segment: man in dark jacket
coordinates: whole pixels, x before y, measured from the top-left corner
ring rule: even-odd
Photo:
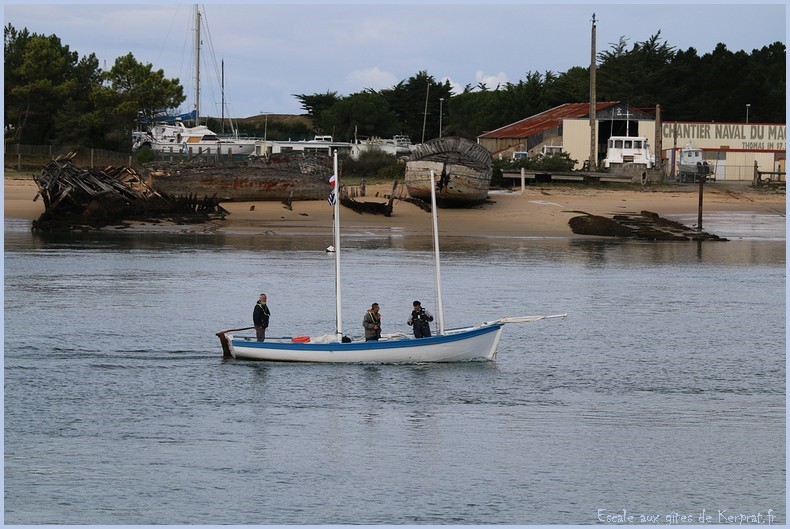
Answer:
[[[253,315],[253,321],[256,333],[257,341],[264,341],[265,337],[265,333],[269,323],[270,311],[266,303],[267,301],[267,297],[265,293],[262,293],[254,308]]]
[[[420,301],[414,301],[413,304],[414,309],[412,312],[410,317],[407,322],[408,325],[413,326],[413,330],[415,338],[430,337],[431,335],[430,324],[433,320],[433,316],[421,306]]]

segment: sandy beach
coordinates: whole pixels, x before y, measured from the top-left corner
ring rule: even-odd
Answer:
[[[697,215],[699,198],[697,186],[689,185],[647,187],[643,189],[606,189],[577,186],[546,185],[542,186],[527,186],[526,191],[492,191],[489,200],[481,206],[468,209],[440,209],[439,231],[443,236],[516,237],[575,237],[568,224],[569,219],[582,213],[606,216],[647,210],[662,215]],[[230,213],[224,220],[199,225],[135,224],[130,229],[150,231],[244,233],[262,233],[284,235],[305,235],[326,234],[332,230],[332,209],[327,201],[311,201],[293,202],[291,210],[278,201],[222,203]],[[785,193],[772,189],[755,189],[747,182],[718,182],[706,185],[703,197],[703,215],[707,212],[748,212],[763,214],[786,215]],[[360,214],[346,208],[342,211],[344,234],[384,233],[396,230],[405,235],[431,233],[431,216],[415,205],[396,200],[392,216]],[[4,178],[4,205],[6,218],[37,219],[45,209],[41,200],[33,201],[38,189],[32,178]],[[392,184],[367,185],[367,196],[357,200],[385,202],[383,196],[391,191]]]

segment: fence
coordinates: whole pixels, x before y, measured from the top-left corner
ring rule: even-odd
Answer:
[[[756,182],[757,177],[757,173],[774,174],[784,176],[784,171],[778,170],[784,166],[778,164],[775,168],[768,167],[767,171],[763,171],[758,166],[756,161],[751,165],[732,165],[721,162],[717,163],[714,160],[709,167],[715,181],[725,181]],[[680,174],[671,174],[671,168],[666,168],[667,172],[665,179],[666,181],[681,180]]]
[[[93,148],[83,148],[71,146],[41,145],[5,144],[4,161],[5,167],[16,169],[17,171],[38,169],[60,155],[76,151],[78,155],[74,159],[74,163],[82,167],[97,167],[126,165],[133,166],[134,158],[131,154]],[[248,159],[246,155],[235,155],[230,149],[223,151],[206,148],[193,149],[191,146],[188,150],[171,148],[167,151],[155,152],[155,159],[170,161],[192,161],[199,160],[210,163],[228,160]]]
[[[13,168],[19,171],[34,168],[39,168],[60,155],[72,152],[78,152],[74,159],[76,164],[89,167],[113,165],[132,165],[132,156],[127,153],[91,148],[83,148],[72,146],[40,145],[6,144],[4,150],[4,161],[5,167]]]
[[[717,163],[714,160],[709,166],[712,177],[716,181],[752,181],[754,177],[755,169],[754,165],[730,165],[723,163]],[[666,174],[665,181],[683,181],[678,167],[675,167],[675,174],[672,173],[672,167],[665,167]]]

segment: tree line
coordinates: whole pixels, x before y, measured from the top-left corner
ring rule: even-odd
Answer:
[[[173,112],[187,99],[179,78],[168,78],[162,69],[138,62],[131,53],[116,59],[110,70],[102,70],[94,53],[81,58],[55,35],[45,36],[14,28],[9,24],[4,28],[5,82],[4,122],[6,143],[53,144],[93,147],[128,152],[131,134],[139,120]],[[454,93],[449,81],[439,81],[424,70],[389,88],[379,90],[367,89],[345,96],[335,93],[295,94],[311,125],[296,122],[280,123],[273,119],[264,125],[259,118],[237,120],[239,133],[263,137],[265,125],[268,139],[308,139],[314,134],[331,134],[337,141],[406,134],[415,143],[442,135],[456,135],[472,139],[479,135],[565,103],[590,101],[590,67],[575,66],[564,73],[527,71],[523,80],[491,88],[482,84],[465,86],[460,93]],[[677,50],[662,39],[660,31],[645,41],[630,45],[625,37],[596,55],[596,92],[598,101],[622,101],[635,108],[651,109],[660,104],[664,121],[744,122],[747,103],[750,107],[749,121],[781,123],[785,121],[786,78],[784,42],[775,42],[751,53],[730,51],[720,42],[713,51],[700,56],[696,49]],[[219,130],[216,120],[209,120],[209,127]]]

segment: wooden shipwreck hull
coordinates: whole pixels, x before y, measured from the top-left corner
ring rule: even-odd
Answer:
[[[272,156],[267,160],[251,160],[213,163],[197,162],[154,162],[146,165],[145,174],[148,185],[159,192],[173,195],[192,194],[200,196],[216,196],[219,201],[315,200],[327,198],[331,190],[329,182],[333,169],[332,159],[324,155],[299,152]]]
[[[487,197],[493,170],[493,160],[489,151],[476,143],[460,137],[448,137],[435,139],[415,146],[410,159],[406,162],[405,181],[409,195],[416,199],[430,201],[430,171],[434,171],[437,187],[437,204],[443,207],[454,206],[470,206],[483,202]]]
[[[109,225],[124,225],[128,221],[150,221],[157,222],[165,220],[182,223],[202,222],[217,217],[223,217],[227,212],[213,199],[208,197],[200,198],[193,196],[170,196],[156,192],[144,183],[138,173],[128,166],[84,169],[77,166],[72,161],[77,153],[68,153],[50,161],[34,179],[40,190],[33,201],[41,197],[46,210],[33,224],[33,229],[39,231],[63,231],[99,229]]]

